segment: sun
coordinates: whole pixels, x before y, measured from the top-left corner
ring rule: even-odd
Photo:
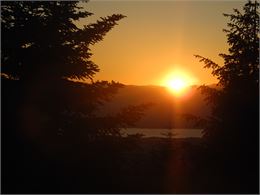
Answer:
[[[173,78],[173,79],[168,81],[167,86],[169,88],[174,91],[178,92],[182,91],[186,86],[187,88],[187,84],[183,79],[179,78]]]
[[[179,70],[171,70],[173,71],[169,71],[169,73],[162,79],[161,84],[162,85],[168,88],[170,92],[174,94],[176,96],[180,96],[184,95],[187,90],[186,89],[190,86],[195,84],[197,80],[189,73],[187,71]]]

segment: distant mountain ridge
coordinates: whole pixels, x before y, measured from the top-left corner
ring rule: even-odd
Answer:
[[[129,105],[136,105],[144,103],[152,103],[154,104],[151,108],[147,110],[142,118],[136,123],[135,127],[146,128],[192,128],[192,124],[180,116],[183,114],[191,114],[199,117],[206,118],[210,113],[210,108],[204,100],[204,97],[197,88],[199,86],[191,86],[187,91],[183,97],[177,97],[172,94],[167,88],[160,86],[143,86],[127,85],[122,88],[118,90],[118,92],[113,99],[109,102],[105,104],[99,112],[101,114],[110,114],[118,112],[122,108]]]

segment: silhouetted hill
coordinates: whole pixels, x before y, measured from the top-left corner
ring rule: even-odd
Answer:
[[[120,110],[120,108],[130,105],[135,105],[145,103],[153,103],[153,106],[149,109],[147,111],[144,116],[136,125],[136,127],[151,128],[164,128],[177,127],[181,128],[188,127],[192,127],[191,123],[186,121],[181,115],[184,114],[190,114],[205,118],[209,115],[210,111],[209,107],[204,100],[204,97],[197,88],[197,86],[191,86],[187,91],[182,97],[177,97],[172,94],[167,88],[159,86],[141,86],[127,85],[119,90],[111,102],[105,104],[99,112],[103,114],[111,114],[116,112]]]

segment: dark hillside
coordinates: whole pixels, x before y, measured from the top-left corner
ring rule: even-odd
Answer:
[[[201,117],[205,118],[209,115],[210,111],[209,107],[204,100],[203,96],[197,88],[197,86],[193,86],[188,90],[186,95],[178,99],[165,88],[160,86],[137,86],[129,85],[120,89],[111,102],[107,103],[104,107],[99,110],[99,113],[105,114],[110,113],[114,113],[119,110],[123,107],[129,105],[134,105],[144,103],[153,103],[152,107],[146,111],[144,116],[136,125],[136,127],[151,128],[159,128],[180,127],[180,128],[187,127],[191,127],[191,124],[187,122],[184,118],[179,115],[184,114],[192,114]]]

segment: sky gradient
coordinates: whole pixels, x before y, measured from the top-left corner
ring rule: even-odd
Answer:
[[[100,72],[95,76],[95,80],[114,80],[125,84],[142,85],[161,85],[163,81],[172,70],[177,70],[183,72],[194,81],[194,84],[210,84],[218,82],[215,78],[211,76],[210,70],[203,69],[203,64],[199,62],[194,56],[195,53],[211,59],[220,64],[224,61],[217,55],[220,53],[226,53],[228,49],[225,33],[222,30],[228,22],[228,18],[224,17],[222,13],[232,13],[233,8],[241,9],[245,1],[143,1],[91,1],[83,6],[88,11],[94,13],[94,15],[80,21],[79,25],[87,24],[95,21],[100,17],[107,16],[116,13],[127,16],[105,36],[103,41],[97,44],[92,47],[93,54],[92,59],[100,68]]]

